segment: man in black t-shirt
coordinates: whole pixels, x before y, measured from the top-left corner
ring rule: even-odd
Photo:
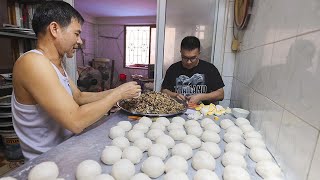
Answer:
[[[223,91],[224,84],[221,77],[219,72],[216,67],[212,64],[208,62],[199,59],[200,51],[200,42],[198,38],[193,36],[188,36],[183,39],[181,43],[181,47],[180,51],[182,60],[178,62],[171,65],[167,71],[164,80],[162,84],[162,92],[182,100],[187,101],[192,104],[196,104],[202,102],[205,104],[218,101],[223,100],[224,96],[224,89]]]

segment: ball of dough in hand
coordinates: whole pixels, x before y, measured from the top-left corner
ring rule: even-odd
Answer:
[[[197,171],[195,175],[193,180],[219,180],[219,179],[216,173],[207,169],[201,169]]]
[[[104,150],[102,151],[101,160],[104,163],[108,165],[111,165],[120,160],[122,155],[122,152],[120,148],[116,146],[106,146]]]
[[[192,167],[196,170],[203,169],[214,170],[216,165],[215,159],[207,152],[203,151],[199,151],[193,156],[192,161]]]
[[[135,140],[133,144],[133,145],[137,147],[143,152],[150,148],[152,144],[152,141],[150,139],[146,138],[141,138],[136,140]]]
[[[137,147],[133,146],[128,146],[130,147],[126,147],[123,151],[122,156],[123,159],[127,159],[131,161],[134,164],[136,164],[140,162],[143,155],[142,151]]]
[[[187,144],[183,143],[178,143],[180,144],[176,144],[172,149],[172,155],[175,155],[180,156],[187,160],[191,158],[193,154],[192,148]]]
[[[128,121],[122,121],[118,122],[117,126],[121,127],[123,130],[127,132],[128,131],[132,129],[132,124]]]
[[[112,166],[112,168],[111,173],[113,177],[117,180],[129,180],[135,173],[135,167],[133,163],[130,160],[126,159],[121,159]]]
[[[102,170],[102,169],[99,163],[93,160],[84,160],[86,161],[82,161],[77,167],[76,174],[76,178],[79,179],[89,179],[90,177],[94,177],[101,174]]]
[[[160,176],[164,173],[165,167],[165,166],[163,162],[159,157],[151,156],[152,157],[148,157],[143,163],[141,167],[141,171],[148,175],[148,176],[152,178],[156,178]]]
[[[171,171],[172,170],[178,170],[182,172],[187,173],[188,169],[188,164],[186,160],[182,157],[181,156],[177,156],[173,155],[175,156],[170,157],[165,164],[165,172],[167,173]]]
[[[124,137],[125,135],[125,131],[119,126],[115,126],[111,128],[109,133],[109,137],[112,139],[116,138],[117,137]]]
[[[193,135],[188,135],[183,139],[183,143],[185,143],[189,145],[192,149],[196,149],[200,147],[201,145],[201,140],[197,137]]]
[[[130,143],[127,138],[123,137],[118,137],[114,139],[113,139],[111,144],[114,146],[116,146],[120,148],[122,150],[126,147],[130,146]]]
[[[165,145],[161,144],[153,144],[148,150],[148,156],[155,156],[160,157],[163,161],[168,155],[168,149]]]
[[[59,174],[59,170],[57,165],[56,163],[51,161],[46,161],[48,162],[43,162],[39,164],[32,168],[28,175],[28,179],[30,180],[34,180],[51,179],[55,179],[57,178]]]
[[[172,137],[169,136],[165,134],[164,134],[160,136],[156,139],[156,143],[158,144],[162,144],[165,145],[168,149],[172,148],[175,144],[175,142]]]
[[[238,166],[235,166],[229,165],[227,166],[226,166],[224,170],[223,175],[224,180],[250,180],[250,176],[248,172],[244,169]]]

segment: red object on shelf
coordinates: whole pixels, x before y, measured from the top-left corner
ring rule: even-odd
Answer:
[[[127,78],[126,74],[119,74],[119,77],[120,81],[126,81],[126,76]]]

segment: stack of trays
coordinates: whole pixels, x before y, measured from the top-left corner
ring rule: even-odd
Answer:
[[[11,95],[6,96],[0,97],[0,134],[3,133],[7,132],[5,131],[12,132],[13,128],[12,121],[11,102]]]

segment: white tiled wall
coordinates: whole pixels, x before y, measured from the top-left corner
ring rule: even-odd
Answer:
[[[254,127],[262,133],[269,149],[281,166],[289,180],[315,180],[320,178],[320,143],[319,136],[320,122],[318,113],[320,109],[320,27],[320,0],[281,0],[255,0],[250,21],[246,30],[241,32],[243,35],[241,45],[241,50],[235,57],[231,96],[230,106],[239,106],[251,111],[249,118]],[[226,70],[231,67],[222,67]]]

